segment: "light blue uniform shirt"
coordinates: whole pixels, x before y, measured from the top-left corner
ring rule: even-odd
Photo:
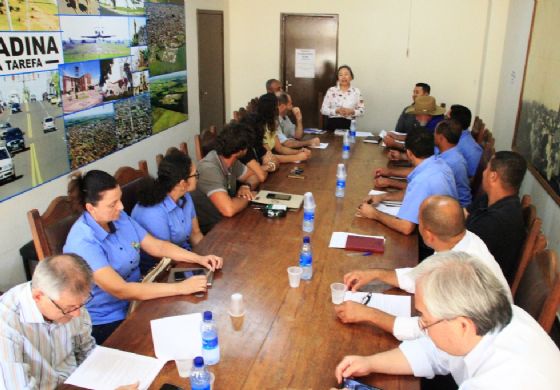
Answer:
[[[442,159],[435,156],[431,156],[423,161],[408,175],[407,179],[408,183],[403,201],[397,216],[398,218],[409,221],[415,224],[418,224],[419,207],[424,200],[430,196],[435,195],[447,195],[457,199],[457,191],[452,170]]]
[[[465,159],[467,163],[467,172],[469,177],[473,177],[476,173],[480,160],[483,151],[481,146],[475,141],[471,134],[469,128],[462,131],[457,147]]]
[[[450,149],[440,154],[440,157],[446,162],[453,172],[458,195],[458,200],[463,208],[471,204],[472,198],[471,191],[467,171],[467,164],[465,159],[456,146]]]
[[[84,212],[72,226],[63,249],[64,253],[75,253],[83,257],[90,266],[94,272],[108,266],[112,268],[127,282],[138,282],[140,278],[139,262],[140,258],[140,243],[145,237],[148,232],[122,210],[119,219],[113,222],[116,229],[115,233],[108,233],[94,220],[88,212]],[[99,286],[95,285],[92,291],[94,297],[87,307],[94,325],[106,324],[124,319],[128,309],[129,301],[121,300],[104,291]]]
[[[181,207],[168,196],[160,203],[156,205],[147,207],[137,204],[134,208],[131,214],[132,218],[154,236],[159,239],[171,242],[183,248],[190,250],[191,246],[189,240],[192,229],[192,219],[196,217],[193,201],[189,193],[180,199],[184,199],[183,207]]]

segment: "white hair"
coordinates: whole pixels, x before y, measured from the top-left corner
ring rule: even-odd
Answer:
[[[67,291],[74,295],[84,295],[89,294],[93,280],[92,270],[82,257],[75,254],[63,254],[49,257],[40,261],[34,271],[32,279],[32,287],[40,290],[52,299],[59,299],[62,292]]]

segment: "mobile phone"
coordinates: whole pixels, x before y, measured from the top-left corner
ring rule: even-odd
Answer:
[[[268,198],[266,199],[283,200],[288,201],[291,199],[291,195],[286,194],[274,193],[268,193],[266,197]]]
[[[215,272],[210,270],[207,274],[207,287],[211,287],[213,283],[214,273]]]
[[[207,270],[203,268],[172,268],[169,277],[168,282],[177,282],[182,281],[194,276],[203,275],[207,275]]]
[[[184,389],[175,385],[168,383],[164,383],[160,388],[160,390],[184,390]]]
[[[379,388],[361,383],[351,378],[346,378],[343,380],[342,387],[340,388],[351,390],[381,390]]]

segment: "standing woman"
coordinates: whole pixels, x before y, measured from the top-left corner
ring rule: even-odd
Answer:
[[[140,249],[155,257],[169,257],[175,260],[196,263],[212,270],[222,267],[222,258],[213,255],[201,256],[180,247],[170,242],[156,239],[124,212],[121,200],[121,190],[113,176],[103,171],[93,170],[84,175],[79,172],[72,174],[68,189],[68,194],[77,209],[83,210],[82,214],[72,226],[63,249],[64,253],[74,253],[83,257],[93,270],[94,283],[93,298],[86,306],[92,320],[92,335],[100,345],[118,326],[126,317],[130,300],[146,300],[155,298],[179,295],[186,295],[206,290],[206,276],[195,276],[178,283],[140,283]]]
[[[364,105],[364,101],[358,88],[350,86],[354,76],[350,67],[346,65],[341,65],[337,71],[337,86],[330,87],[325,95],[321,110],[322,114],[328,116],[327,124],[325,128],[328,130],[343,129],[349,129],[351,120],[359,116],[363,115],[365,109]]]
[[[169,241],[185,249],[190,250],[203,238],[199,225],[192,199],[189,193],[195,190],[198,176],[196,169],[189,156],[175,149],[170,151],[159,164],[157,178],[147,177],[144,182],[138,194],[138,201],[131,214],[132,218],[152,235],[160,240]],[[156,265],[157,260],[142,250],[140,268],[143,275]]]

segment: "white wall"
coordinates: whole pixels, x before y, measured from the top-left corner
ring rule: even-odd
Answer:
[[[112,173],[119,167],[125,165],[136,166],[139,159],[147,159],[151,173],[156,172],[155,161],[155,154],[164,152],[170,146],[177,146],[181,141],[189,140],[189,151],[194,151],[193,136],[199,132],[198,71],[198,56],[196,16],[196,9],[224,9],[226,4],[224,0],[190,0],[186,2],[187,61],[188,81],[189,120],[150,138],[104,158],[85,167],[84,170],[95,169],[105,170]],[[20,256],[18,251],[20,247],[31,239],[30,229],[27,220],[26,213],[29,209],[36,208],[42,213],[53,198],[66,193],[67,177],[64,176],[13,198],[0,203],[0,214],[1,218],[0,227],[0,259],[2,259],[2,271],[0,275],[0,290],[4,291],[10,287],[26,280]]]

